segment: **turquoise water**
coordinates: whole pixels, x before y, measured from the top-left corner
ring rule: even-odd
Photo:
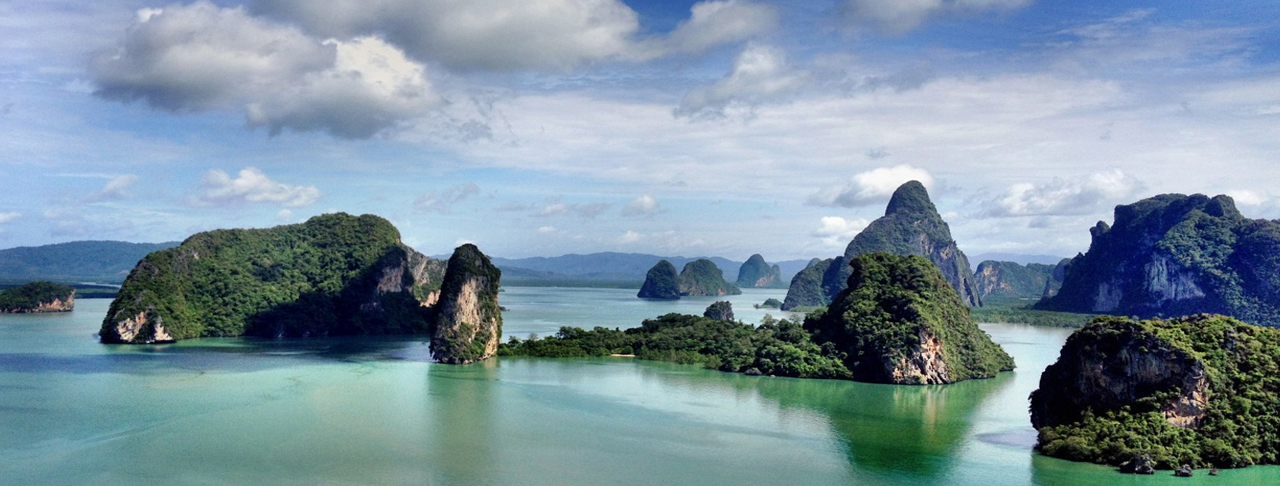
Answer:
[[[1040,457],[1031,450],[1035,435],[1028,424],[1026,397],[1069,333],[1063,330],[1001,324],[982,326],[1018,360],[1020,372],[948,386],[913,387],[746,376],[624,358],[580,360],[500,359],[463,367],[432,364],[421,338],[323,339],[296,341],[209,339],[162,346],[103,346],[93,338],[109,301],[81,300],[72,314],[0,315],[0,484],[301,484],[564,485],[868,484],[873,485],[1280,484],[1280,467],[1257,467],[1182,480],[1163,472],[1152,477],[1124,476],[1108,468]],[[511,288],[501,295],[508,335],[551,334],[562,325],[624,327],[666,312],[700,313],[714,298],[666,302],[638,301],[631,290]],[[765,313],[749,306],[784,292],[770,289],[730,298],[740,320],[755,321]]]

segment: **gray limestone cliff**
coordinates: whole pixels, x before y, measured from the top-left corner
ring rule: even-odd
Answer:
[[[496,354],[502,333],[502,318],[498,300],[501,272],[475,245],[467,244],[456,249],[448,262],[440,291],[439,302],[433,309],[430,349],[436,361],[449,364],[465,364],[488,359]]]

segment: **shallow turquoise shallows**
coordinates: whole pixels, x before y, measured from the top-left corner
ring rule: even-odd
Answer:
[[[498,359],[471,366],[432,365],[422,338],[356,338],[299,340],[207,339],[160,346],[105,346],[94,338],[109,301],[81,300],[69,315],[0,315],[0,484],[275,484],[570,485],[855,485],[1280,484],[1280,467],[1258,467],[1181,479],[1163,471],[1153,477],[1124,476],[1109,468],[1041,457],[1032,450],[1034,435],[1027,418],[1027,397],[1044,367],[1054,360],[1069,331],[1016,325],[982,325],[1018,362],[1019,370],[996,378],[943,386],[887,386],[835,381],[753,377],[625,358],[580,360]],[[561,326],[634,327],[643,319],[670,312],[701,313],[714,297],[662,302],[636,300],[633,290],[508,288],[501,294],[507,335],[552,334]],[[750,308],[769,297],[782,298],[782,290],[755,290],[730,298],[739,319],[754,323],[767,312]]]

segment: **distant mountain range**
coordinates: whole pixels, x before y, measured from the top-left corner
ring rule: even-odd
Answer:
[[[177,246],[180,242],[148,243],[134,243],[115,241],[77,241],[32,247],[18,247],[0,250],[0,282],[22,282],[36,280],[47,280],[66,283],[91,282],[119,284],[144,256],[152,252]]]

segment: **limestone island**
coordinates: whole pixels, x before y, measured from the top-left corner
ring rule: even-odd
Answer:
[[[399,232],[390,222],[378,216],[337,213],[313,217],[304,223],[263,229],[214,230],[193,235],[178,246],[146,255],[129,274],[109,309],[99,334],[101,342],[139,344],[169,342],[190,338],[243,336],[282,337],[400,334],[430,334],[434,359],[446,363],[468,363],[492,357],[501,332],[501,317],[497,300],[500,271],[472,244],[457,248],[448,263],[424,256],[401,242]]]
[[[1013,359],[974,324],[965,305],[935,265],[922,257],[878,254],[856,256],[848,285],[826,313],[800,322],[766,316],[757,327],[734,320],[729,302],[716,302],[701,316],[670,314],[643,321],[639,327],[623,330],[598,327],[591,330],[564,326],[553,336],[523,340],[513,337],[499,348],[502,356],[584,357],[634,354],[637,358],[699,365],[728,372],[808,378],[826,378],[898,384],[938,384],[991,376],[1014,368]]]
[[[36,281],[0,291],[0,313],[34,313],[57,312],[69,312],[74,309],[75,289],[69,286],[45,281]]]
[[[1260,464],[1280,464],[1280,347],[1280,330],[1247,324],[1227,316],[1202,314],[1188,317],[1137,321],[1118,317],[1100,316],[1068,338],[1057,361],[1042,373],[1039,388],[1031,394],[1031,423],[1038,431],[1038,449],[1046,455],[1072,460],[1121,466],[1121,471],[1150,474],[1156,469],[1229,468]]]
[[[858,255],[875,252],[924,256],[941,270],[946,282],[952,286],[967,306],[981,306],[982,302],[973,281],[973,272],[964,253],[960,251],[945,222],[930,199],[925,187],[919,181],[909,181],[896,189],[887,206],[884,216],[872,222],[849,242],[843,255],[811,264],[793,278],[781,309],[788,310],[804,307],[818,307],[830,304],[845,287],[849,274],[849,263]]]
[[[723,278],[723,272],[709,259],[697,259],[686,264],[683,270],[677,276],[674,265],[666,260],[661,260],[647,272],[646,279],[637,295],[638,298],[675,300],[683,296],[721,296],[741,294],[741,290]]]

